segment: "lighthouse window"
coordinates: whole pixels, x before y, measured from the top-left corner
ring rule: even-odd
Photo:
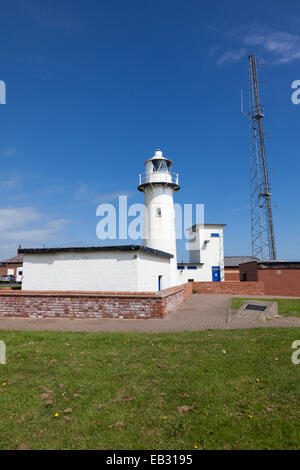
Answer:
[[[170,170],[170,162],[169,162],[165,160],[155,159],[157,160],[153,160],[153,163],[154,171],[167,172]]]
[[[162,214],[161,208],[157,208],[156,213],[159,218],[160,216],[161,218]]]

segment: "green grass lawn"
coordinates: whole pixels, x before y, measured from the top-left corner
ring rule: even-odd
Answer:
[[[0,289],[3,288],[12,288],[17,290],[17,289],[21,290],[21,284],[17,283],[13,284],[0,284]]]
[[[147,333],[104,333],[0,331],[0,339],[7,343],[7,365],[0,365],[0,449],[195,449],[274,449],[299,449],[300,435],[300,366],[291,363],[292,342],[300,338],[300,328],[260,329],[151,334]]]
[[[295,316],[300,316],[300,299],[280,299],[276,298],[272,299],[268,298],[266,299],[258,298],[256,299],[252,298],[247,299],[245,298],[232,298],[232,310],[238,310],[243,304],[246,300],[250,300],[269,301],[278,303],[278,312],[280,315]]]

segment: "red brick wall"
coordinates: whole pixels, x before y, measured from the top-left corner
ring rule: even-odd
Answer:
[[[239,273],[240,277],[239,279],[244,282],[252,281],[258,281],[257,266],[257,262],[255,261],[251,261],[253,262],[243,263],[239,266]]]
[[[194,287],[194,283],[192,282],[188,282],[190,283],[187,283],[183,285],[184,287],[184,300],[186,300],[193,292]]]
[[[264,283],[265,289],[265,294],[268,295],[293,296],[300,297],[300,269],[258,269],[258,280]]]
[[[52,317],[75,318],[141,318],[162,318],[174,310],[195,291],[205,294],[260,295],[267,295],[300,296],[300,270],[282,270],[281,275],[274,270],[259,270],[260,279],[258,282],[239,282],[235,281],[219,282],[191,282],[155,293],[93,292],[50,292],[0,291],[0,316],[11,317],[46,318]]]
[[[264,295],[264,282],[251,282],[251,283],[231,281],[226,281],[224,282],[193,282],[194,288],[198,293],[209,294],[230,294],[251,295]]]
[[[231,268],[225,267],[224,269],[225,281],[239,281],[240,279],[239,268]]]
[[[185,299],[185,286],[178,286],[158,293],[104,293],[36,292],[0,292],[0,316],[10,317],[47,318],[52,317],[75,318],[161,318],[177,308]]]

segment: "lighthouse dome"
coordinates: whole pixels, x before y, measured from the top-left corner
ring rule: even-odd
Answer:
[[[145,185],[152,184],[167,184],[172,186],[173,191],[177,191],[179,189],[178,182],[178,175],[171,174],[172,161],[164,156],[161,150],[157,149],[152,157],[146,160],[145,164],[146,168],[146,174],[139,177],[139,185],[138,189],[141,191],[144,191]]]
[[[152,157],[146,160],[145,164],[146,168],[146,171],[149,172],[149,170],[153,168],[153,171],[171,171],[172,162],[171,160],[164,157],[162,151],[159,149],[157,149]]]

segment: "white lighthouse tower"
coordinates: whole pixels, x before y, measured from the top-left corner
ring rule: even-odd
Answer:
[[[164,157],[161,150],[157,149],[153,157],[145,161],[146,171],[146,175],[139,175],[139,183],[138,190],[145,193],[144,235],[143,245],[150,248],[163,251],[174,255],[170,262],[170,286],[177,285],[177,267],[176,244],[175,221],[175,215],[173,197],[173,193],[179,190],[178,179],[178,174],[171,173],[172,161]]]

